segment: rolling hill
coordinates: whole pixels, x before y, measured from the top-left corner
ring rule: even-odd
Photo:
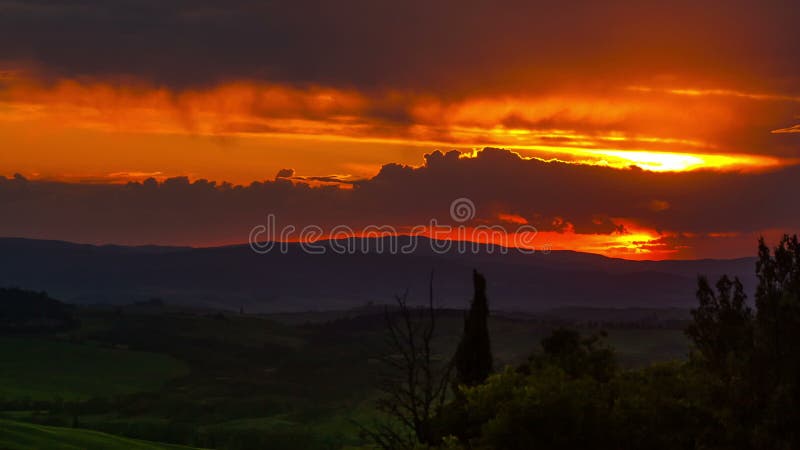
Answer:
[[[568,306],[613,307],[685,307],[693,305],[696,275],[703,273],[714,279],[723,273],[740,276],[749,291],[754,287],[754,259],[659,261],[632,261],[570,251],[524,254],[512,251],[503,256],[481,245],[475,253],[462,254],[453,249],[443,254],[433,253],[428,239],[418,238],[417,249],[409,254],[388,254],[374,251],[377,241],[360,239],[355,242],[374,250],[349,254],[307,254],[296,244],[289,244],[285,254],[276,250],[265,254],[256,254],[248,245],[205,248],[98,246],[52,241],[0,238],[0,285],[47,291],[50,295],[67,302],[89,304],[123,304],[158,297],[175,304],[238,310],[241,306],[249,312],[270,312],[347,309],[370,303],[384,303],[408,289],[413,301],[423,301],[427,293],[428,276],[435,270],[436,299],[443,307],[464,307],[471,295],[470,274],[474,267],[487,275],[493,309],[532,312]],[[330,242],[321,243],[330,250]]]

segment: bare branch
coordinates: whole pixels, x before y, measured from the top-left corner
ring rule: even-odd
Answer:
[[[432,344],[435,334],[439,312],[435,305],[433,284],[434,274],[431,270],[427,306],[414,308],[408,305],[408,290],[401,296],[395,296],[398,312],[385,311],[388,348],[386,354],[378,358],[388,373],[383,375],[380,389],[385,395],[378,403],[378,408],[390,418],[387,423],[375,424],[370,430],[362,427],[363,433],[378,446],[385,449],[400,449],[411,448],[416,444],[434,444],[436,439],[433,433],[433,420],[445,402],[452,369],[452,362],[443,363],[435,356]]]

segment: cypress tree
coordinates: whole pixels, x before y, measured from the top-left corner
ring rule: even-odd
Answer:
[[[473,274],[474,294],[469,311],[465,319],[464,330],[454,358],[458,384],[473,386],[483,383],[492,371],[492,355],[487,321],[489,312],[486,291],[486,279],[474,269]]]

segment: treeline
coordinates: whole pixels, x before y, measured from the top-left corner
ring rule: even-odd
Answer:
[[[766,449],[787,450],[800,448],[800,247],[797,236],[785,236],[772,251],[760,240],[756,271],[758,282],[753,309],[749,306],[740,280],[724,276],[712,284],[703,276],[698,279],[697,301],[686,333],[694,345],[688,360],[657,364],[639,370],[622,370],[612,349],[603,342],[603,332],[588,337],[567,329],[558,329],[541,341],[541,348],[524,363],[489,374],[492,354],[485,352],[490,339],[485,327],[485,285],[476,281],[476,292],[458,351],[452,360],[415,357],[430,344],[435,321],[434,307],[401,328],[401,339],[394,338],[394,354],[387,369],[396,375],[382,406],[388,420],[365,426],[365,435],[381,448],[558,449]],[[440,391],[430,389],[443,383],[451,387]]]
[[[0,333],[12,334],[21,333],[33,333],[61,331],[70,329],[78,325],[74,312],[74,308],[50,297],[47,293],[31,291],[15,288],[0,288]]]

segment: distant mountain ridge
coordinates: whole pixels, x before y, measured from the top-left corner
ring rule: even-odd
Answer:
[[[16,238],[0,238],[0,285],[47,291],[52,296],[68,302],[120,304],[160,297],[169,303],[263,312],[346,309],[371,302],[384,303],[408,289],[412,299],[422,301],[427,294],[427,279],[434,270],[436,299],[443,306],[460,308],[466,305],[470,297],[470,272],[474,267],[486,274],[489,284],[490,305],[495,310],[532,312],[568,306],[615,307],[684,307],[693,305],[697,274],[707,274],[712,280],[724,273],[740,277],[750,292],[755,285],[755,258],[653,261],[632,261],[570,251],[524,254],[511,249],[508,254],[491,253],[486,246],[479,246],[477,253],[460,254],[454,249],[443,254],[433,252],[427,238],[417,238],[417,250],[409,255],[368,253],[309,255],[297,244],[289,244],[287,254],[274,250],[265,254],[257,254],[247,245],[204,248],[147,246],[135,247],[113,245],[101,246]],[[357,238],[356,243],[374,249],[377,242]]]

